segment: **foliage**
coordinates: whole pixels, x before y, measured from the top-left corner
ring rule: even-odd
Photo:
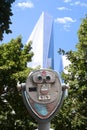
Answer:
[[[66,84],[67,83],[68,83],[70,87],[69,91],[69,95],[65,100],[64,104],[59,114],[55,117],[53,121],[55,128],[55,130],[87,130],[87,17],[83,19],[79,29],[78,32],[78,37],[79,41],[77,45],[76,46],[77,50],[76,51],[72,51],[72,50],[65,53],[61,48],[59,51],[59,52],[66,55],[68,59],[71,63],[68,68],[65,68],[68,70],[68,74],[63,73],[62,76]]]
[[[32,122],[33,119],[30,117],[24,105],[23,100],[21,94],[22,93],[19,93],[16,87],[16,85],[18,81],[19,80],[24,83],[29,73],[32,69],[27,67],[27,62],[30,62],[32,59],[33,53],[31,50],[31,44],[33,43],[29,42],[28,45],[23,46],[22,42],[21,41],[21,37],[19,37],[15,39],[12,39],[9,43],[0,45],[0,130],[23,130],[34,129],[35,124],[33,123]]]
[[[13,15],[12,12],[11,6],[12,4],[15,0],[0,0],[0,40],[3,40],[3,34],[6,33],[7,33],[7,34],[12,32],[10,29],[9,25],[12,24],[10,17],[11,16]]]

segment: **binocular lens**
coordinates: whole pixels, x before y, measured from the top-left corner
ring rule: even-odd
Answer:
[[[46,80],[49,81],[51,79],[50,76],[46,76]]]
[[[42,79],[42,77],[40,76],[38,76],[38,80],[41,81]]]

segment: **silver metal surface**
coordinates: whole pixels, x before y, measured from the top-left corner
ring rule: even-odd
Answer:
[[[45,122],[47,123],[38,123],[38,129],[35,130],[55,130],[51,128],[50,127],[50,122]]]

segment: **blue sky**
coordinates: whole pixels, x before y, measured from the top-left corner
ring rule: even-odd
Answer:
[[[55,62],[57,62],[57,66],[59,64],[58,57],[59,59],[58,54],[57,52],[60,47],[66,51],[67,51],[71,49],[73,50],[75,49],[75,45],[78,43],[78,39],[77,32],[79,28],[81,23],[81,19],[86,17],[87,11],[87,0],[16,0],[12,6],[12,10],[14,15],[11,18],[13,24],[10,27],[13,32],[12,34],[4,35],[4,39],[2,42],[2,43],[6,43],[10,41],[13,38],[15,38],[20,35],[22,36],[22,41],[24,45],[27,41],[36,23],[40,16],[43,11],[46,12],[52,16],[54,20],[54,36],[55,54]]]

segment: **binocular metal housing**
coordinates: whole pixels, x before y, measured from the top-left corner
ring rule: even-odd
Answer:
[[[18,89],[22,91],[22,94],[25,105],[27,108],[27,109],[35,119],[39,122],[49,122],[56,114],[61,106],[63,102],[64,97],[67,86],[64,85],[62,86],[58,75],[57,72],[50,69],[41,69],[34,71],[31,73],[29,75],[26,81],[26,83],[17,84]]]

